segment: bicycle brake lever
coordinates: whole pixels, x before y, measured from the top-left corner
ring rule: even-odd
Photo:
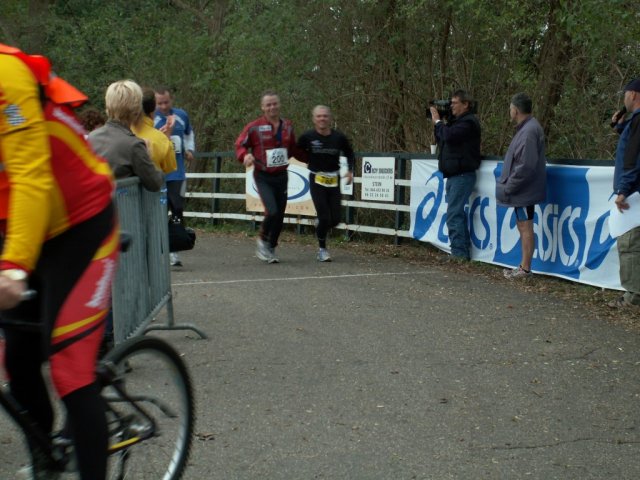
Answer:
[[[34,299],[37,295],[37,292],[34,290],[25,290],[21,295],[21,301],[26,301]]]

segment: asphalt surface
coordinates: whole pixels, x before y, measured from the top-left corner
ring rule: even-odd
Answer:
[[[640,336],[599,319],[581,307],[518,288],[509,283],[440,266],[424,267],[395,258],[356,254],[337,248],[332,249],[333,263],[316,263],[314,246],[284,243],[279,250],[281,264],[267,265],[254,258],[254,239],[201,234],[195,250],[181,255],[184,266],[172,270],[176,322],[195,324],[210,336],[203,341],[190,331],[160,332],[185,356],[195,384],[198,404],[196,438],[185,479],[640,479]],[[0,415],[0,479],[12,478],[21,461],[16,433]]]

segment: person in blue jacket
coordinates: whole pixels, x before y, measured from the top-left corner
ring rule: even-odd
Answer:
[[[173,107],[173,96],[167,87],[160,87],[155,90],[156,98],[156,111],[154,117],[154,127],[166,134],[173,143],[176,157],[177,169],[165,176],[168,206],[173,218],[183,222],[184,196],[186,192],[186,162],[192,162],[195,149],[195,135],[187,113],[181,109]],[[182,266],[177,253],[170,253],[171,266]]]
[[[624,87],[624,105],[627,112],[631,112],[630,118],[626,119],[624,115],[615,114],[613,123],[620,136],[616,150],[613,189],[616,196],[615,204],[619,211],[623,213],[630,208],[627,199],[632,194],[640,191],[640,79],[634,79]],[[620,280],[625,292],[622,296],[608,303],[611,308],[623,308],[627,307],[638,308],[640,304],[640,226],[630,230],[617,238],[617,246],[619,257]]]

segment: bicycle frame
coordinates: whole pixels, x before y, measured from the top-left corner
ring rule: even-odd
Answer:
[[[38,448],[39,452],[44,455],[46,463],[50,465],[52,469],[64,471],[69,459],[69,453],[66,445],[56,445],[49,436],[45,434],[42,430],[10,393],[6,387],[0,387],[0,404],[29,440]],[[105,399],[107,404],[118,402],[129,403],[149,423],[150,427],[143,435],[138,435],[109,446],[107,452],[109,456],[155,436],[157,428],[155,420],[137,402],[147,400],[143,398],[131,398],[122,388],[109,365],[100,364],[97,370],[97,374],[102,386],[111,385],[117,391],[120,398],[116,399]],[[116,418],[120,428],[127,422],[121,417],[113,409],[109,408]]]
[[[41,430],[35,422],[13,397],[8,391],[6,387],[0,387],[0,404],[23,432],[28,439],[32,441],[39,450],[39,453],[43,454],[48,464],[57,470],[63,471],[68,461],[68,456],[65,447],[60,445],[54,445],[51,438]]]
[[[121,381],[117,376],[113,364],[101,362],[96,370],[98,379],[103,389],[107,385],[112,386],[117,392],[120,397],[119,399],[111,399],[103,397],[109,409],[116,417],[119,423],[125,423],[109,405],[112,403],[120,402],[127,403],[133,406],[136,411],[146,419],[151,427],[144,435],[136,436],[109,446],[107,455],[111,455],[154,436],[156,433],[157,426],[155,421],[137,402],[145,399],[139,398],[134,399],[125,392],[121,385]]]

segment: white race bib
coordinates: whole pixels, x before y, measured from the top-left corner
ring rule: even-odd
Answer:
[[[176,135],[172,135],[170,138],[174,146],[174,150],[176,154],[182,154],[182,139],[180,136]]]
[[[288,152],[286,148],[277,148],[275,149],[271,149],[266,151],[267,163],[267,167],[278,167],[288,165]]]

